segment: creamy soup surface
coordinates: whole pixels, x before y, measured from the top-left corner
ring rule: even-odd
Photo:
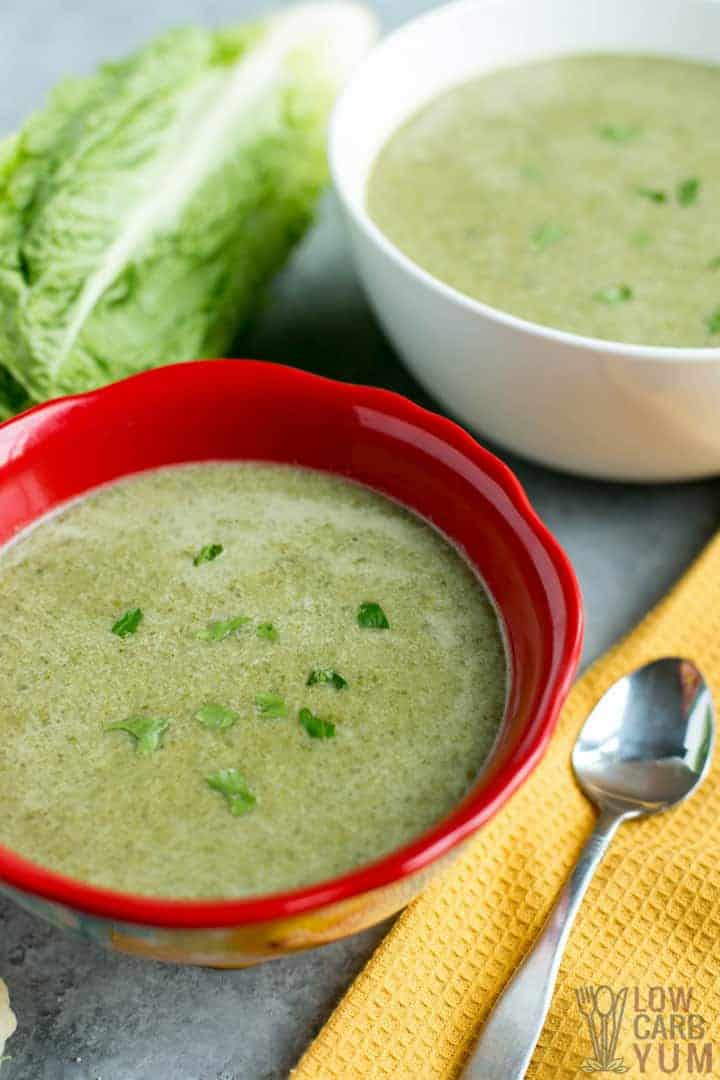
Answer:
[[[644,56],[580,55],[494,71],[441,94],[410,118],[384,145],[371,171],[367,191],[368,212],[388,238],[429,273],[466,294],[519,317],[562,330],[628,343],[689,347],[720,347],[720,137],[716,115],[720,93],[720,66]]]
[[[93,883],[153,896],[233,896],[294,887],[333,875],[384,854],[438,821],[462,798],[485,761],[502,720],[507,666],[498,620],[479,580],[458,553],[432,528],[394,503],[341,479],[296,468],[247,464],[207,464],[154,471],[101,490],[42,523],[0,553],[2,707],[0,713],[0,843],[48,867]]]

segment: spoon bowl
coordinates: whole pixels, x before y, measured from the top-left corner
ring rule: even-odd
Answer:
[[[602,809],[609,809],[628,817],[661,812],[687,798],[704,777],[711,759],[714,725],[710,692],[699,670],[687,659],[665,658],[650,663],[617,681],[599,701],[587,719],[574,748],[572,762],[576,778],[588,796]]]

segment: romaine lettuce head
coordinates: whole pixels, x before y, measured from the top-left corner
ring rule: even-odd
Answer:
[[[364,8],[347,2],[305,4],[254,25],[223,31],[181,29],[169,32],[129,59],[104,65],[94,76],[66,81],[57,88],[45,109],[32,116],[18,135],[0,144],[0,365],[7,371],[0,381],[0,416],[23,406],[26,394],[35,401],[97,386],[145,368],[186,359],[221,355],[257,306],[268,283],[306,227],[326,176],[325,128],[336,90],[374,38],[374,21]]]

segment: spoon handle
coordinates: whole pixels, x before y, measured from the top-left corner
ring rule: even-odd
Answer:
[[[547,920],[538,938],[497,1001],[480,1035],[479,1040],[463,1074],[464,1080],[522,1080],[542,1030],[551,1001],[562,954],[578,908],[597,867],[602,859],[624,815],[608,810],[603,810]]]

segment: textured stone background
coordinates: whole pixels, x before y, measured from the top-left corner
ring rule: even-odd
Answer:
[[[177,969],[108,954],[48,927],[5,902],[0,902],[0,974],[7,980],[20,1026],[6,1048],[12,1059],[3,1064],[2,1080],[278,1080],[288,1071],[382,935],[382,927],[321,950],[240,972]],[[587,605],[586,663],[626,630],[664,592],[714,530],[720,500],[717,482],[649,488],[608,485],[567,477],[510,458],[541,515],[568,550],[580,577]],[[354,278],[333,201],[328,197],[316,228],[278,283],[270,306],[253,334],[237,344],[236,354],[284,360],[325,374],[391,386],[421,400],[428,401],[397,362],[374,321]],[[89,71],[98,61],[128,51],[162,28],[191,20],[214,25],[262,12],[262,5],[227,0],[5,0],[0,5],[0,134],[18,124],[62,74]],[[376,6],[386,29],[431,5],[413,0],[380,0]]]

